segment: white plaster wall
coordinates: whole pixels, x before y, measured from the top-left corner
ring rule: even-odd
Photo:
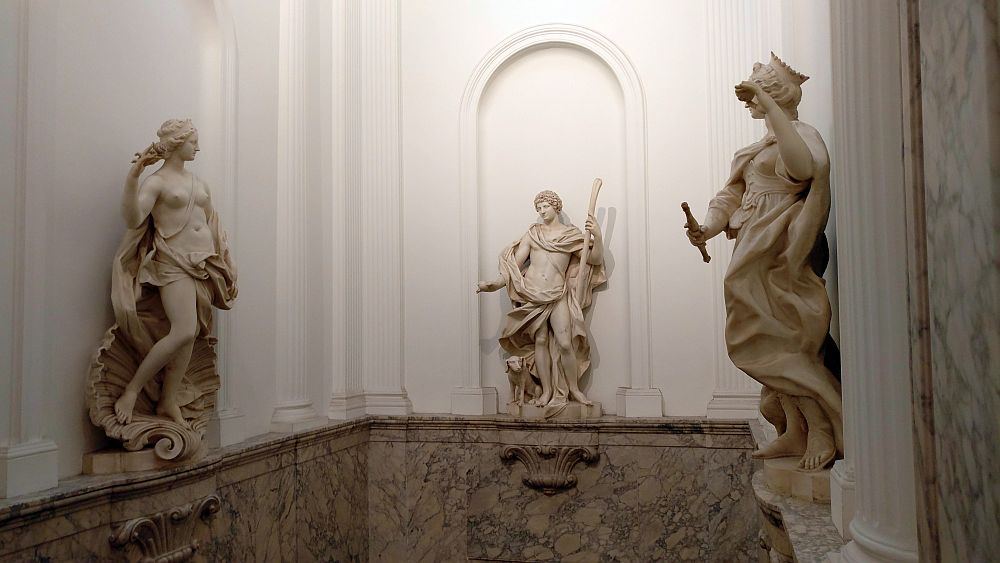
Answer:
[[[481,57],[506,37],[529,26],[558,22],[584,26],[601,33],[621,48],[636,68],[645,90],[647,118],[650,300],[653,386],[663,390],[665,415],[704,415],[713,387],[711,292],[721,290],[682,233],[681,200],[691,200],[701,214],[707,202],[698,203],[707,186],[706,72],[700,52],[706,40],[705,12],[700,3],[675,1],[587,2],[466,2],[456,1],[403,1],[402,51],[406,385],[416,412],[448,412],[450,388],[460,383],[460,292],[474,290],[460,286],[457,187],[459,180],[459,104],[464,88]],[[483,253],[480,263],[482,276],[495,276],[496,241],[506,244],[533,220],[530,200],[523,195],[553,186],[568,199],[567,210],[574,221],[579,221],[592,178],[598,174],[607,180],[600,207],[617,206],[615,179],[621,167],[621,149],[610,143],[599,161],[574,165],[566,146],[532,157],[495,177],[482,170],[480,213],[496,223],[481,224]],[[622,103],[608,94],[607,79],[583,57],[551,70],[552,78],[561,77],[562,92],[575,88],[574,107],[590,103],[603,105],[592,124],[584,114],[571,128],[550,134],[553,141],[571,142],[577,157],[593,157],[593,147],[573,135],[585,130],[613,130],[615,104]],[[592,330],[603,338],[594,342],[601,355],[601,369],[611,371],[626,351],[619,349],[627,319],[613,287],[626,284],[623,253],[617,257],[612,287],[597,296]],[[591,397],[614,409],[614,387],[624,381],[622,374],[607,373],[607,381],[590,386]],[[497,302],[485,298],[481,335],[494,334]],[[496,210],[485,202],[508,201],[499,194],[499,179],[512,178],[510,201]],[[516,62],[498,75],[497,90],[518,86],[505,83],[507,72],[517,73]],[[623,223],[614,225],[612,245],[626,242]],[[526,55],[524,64],[544,63],[545,52]],[[523,124],[526,128],[558,123],[559,115],[548,115],[543,123]],[[495,369],[486,378],[505,391]],[[495,349],[485,348],[483,358],[496,358]],[[528,101],[543,93],[524,93]],[[559,63],[559,56],[550,56],[548,63]],[[485,135],[491,135],[487,114]]]
[[[47,393],[24,406],[47,418],[43,432],[59,446],[59,476],[79,474],[82,454],[102,446],[102,434],[88,419],[82,391],[91,355],[112,320],[110,301],[110,262],[124,229],[119,213],[122,184],[132,154],[153,141],[159,124],[168,117],[192,117],[201,132],[202,152],[190,168],[213,185],[217,202],[222,184],[220,34],[212,3],[193,0],[170,2],[47,0],[30,2],[27,128],[27,187],[40,204],[26,230],[29,249],[38,249],[43,271],[32,290],[42,292],[44,306],[25,309],[25,326],[38,327],[26,334],[26,352],[32,375],[44,374]],[[240,184],[236,210],[223,210],[223,220],[245,225],[233,241],[240,269],[241,296],[237,306],[245,308],[243,338],[236,346],[233,379],[240,383],[235,402],[252,412],[270,406],[273,387],[273,295],[274,84],[273,61],[276,57],[276,9],[262,2],[241,2],[237,18],[248,40],[243,59],[241,124],[250,138],[240,143]],[[266,431],[266,426],[249,416],[251,434]],[[6,126],[12,107],[4,100],[2,115]],[[5,143],[1,152],[5,168],[10,154]],[[12,225],[4,216],[4,230]]]

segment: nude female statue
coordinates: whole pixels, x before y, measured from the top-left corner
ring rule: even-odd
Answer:
[[[131,422],[137,398],[144,388],[154,397],[156,414],[189,427],[181,408],[191,401],[192,393],[181,389],[197,339],[207,340],[211,332],[212,306],[228,310],[237,294],[235,269],[206,184],[185,168],[185,163],[193,160],[198,152],[198,132],[189,120],[172,119],[163,123],[157,133],[159,140],[137,155],[126,178],[121,205],[122,215],[129,229],[116,257],[112,294],[118,338],[124,338],[141,355],[141,362],[114,405],[115,418],[123,425]],[[144,168],[162,159],[162,166],[139,185],[139,180]],[[149,387],[149,382],[162,369],[164,373],[159,389]]]
[[[691,244],[700,245],[722,232],[737,240],[724,284],[727,313],[726,339],[729,355],[737,367],[764,385],[760,412],[779,429],[779,437],[753,454],[760,458],[800,456],[800,469],[821,470],[843,451],[840,378],[828,368],[835,347],[828,335],[832,311],[821,275],[825,265],[826,240],[823,232],[830,211],[829,157],[824,143],[816,129],[798,120],[797,106],[801,98],[801,84],[809,78],[792,69],[772,53],[769,64],[755,63],[751,77],[734,88],[737,98],[745,103],[753,119],[764,119],[768,131],[763,139],[736,152],[727,184],[711,201],[704,223],[687,231]]]

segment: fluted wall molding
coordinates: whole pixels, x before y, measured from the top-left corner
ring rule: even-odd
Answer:
[[[707,65],[709,72],[709,166],[711,177],[709,198],[723,187],[730,171],[732,156],[737,150],[758,140],[765,133],[762,121],[750,119],[744,107],[733,97],[733,86],[748,75],[754,62],[761,61],[771,50],[780,51],[780,6],[771,0],[711,0],[707,5],[708,38]],[[729,359],[725,338],[726,311],[723,292],[717,291],[714,296],[713,311],[715,334],[715,387],[708,409],[708,418],[758,418],[760,384],[738,369]],[[720,236],[709,242],[714,286],[721,287],[731,259],[733,243]]]
[[[479,277],[479,208],[478,117],[481,98],[491,78],[507,62],[527,50],[545,45],[572,45],[588,51],[603,61],[614,73],[622,89],[625,109],[626,208],[628,220],[629,325],[627,339],[629,343],[628,369],[616,394],[618,416],[662,416],[662,393],[651,386],[649,296],[649,273],[647,213],[646,127],[645,100],[642,85],[634,66],[621,49],[605,36],[585,27],[565,24],[547,24],[526,29],[512,35],[496,46],[479,62],[467,85],[460,105],[460,179],[458,196],[460,203],[459,239],[462,287],[474,288]],[[483,386],[479,352],[479,301],[473,290],[462,295],[463,332],[466,341],[461,342],[463,378],[452,394],[452,412],[458,414],[488,414],[496,412],[496,389]]]
[[[402,210],[402,179],[400,113],[400,0],[348,0],[346,12],[347,104],[348,160],[347,185],[348,232],[354,235],[348,251],[348,267],[352,273],[349,288],[348,324],[349,332],[348,388],[354,393],[360,380],[364,391],[365,409],[369,414],[407,414],[412,408],[405,390],[403,365]],[[345,403],[352,396],[345,393]]]
[[[308,173],[307,169],[306,74],[308,54],[305,35],[306,0],[281,0],[279,10],[278,163],[277,214],[277,311],[276,392],[277,402],[272,418],[272,428],[281,431],[292,430],[317,418],[309,394],[306,348],[307,342],[307,281],[306,246]]]
[[[906,232],[904,169],[901,150],[903,139],[899,7],[895,0],[843,0],[832,3],[834,100],[837,160],[833,164],[833,190],[842,212],[837,214],[840,268],[839,273],[845,442],[847,463],[842,474],[847,478],[852,464],[855,477],[855,514],[849,525],[852,541],[840,552],[844,561],[917,561],[917,545],[909,363],[909,312],[907,298],[907,245],[902,233]]]
[[[347,0],[336,0],[330,3],[330,33],[325,34],[331,43],[322,47],[330,56],[329,65],[323,64],[324,70],[329,69],[330,113],[328,132],[330,166],[328,172],[329,189],[324,191],[324,208],[328,219],[322,221],[330,259],[324,262],[330,306],[324,323],[328,331],[325,362],[330,367],[331,383],[331,395],[327,413],[329,418],[343,420],[365,415],[365,403],[360,369],[347,369],[352,357],[359,357],[360,343],[348,323],[349,319],[360,319],[360,308],[353,311],[354,317],[348,314],[360,287],[348,289],[348,285],[355,276],[348,276],[347,267],[350,248],[355,242],[356,225],[352,224],[354,213],[349,213],[348,192],[349,179],[354,181],[358,167],[360,151],[351,154],[352,158],[348,159],[348,152],[356,147],[356,143],[348,143],[348,131],[356,133],[360,130],[356,125],[349,129],[349,120],[354,112],[348,112],[348,41],[357,39],[356,35],[348,36],[347,15]],[[359,101],[356,96],[350,100],[355,103]],[[352,54],[356,55],[360,52],[355,49]]]
[[[5,408],[7,420],[0,427],[6,429],[0,436],[0,497],[11,497],[56,486],[58,482],[57,444],[46,438],[45,418],[47,400],[48,362],[45,347],[37,344],[47,341],[45,333],[46,304],[45,248],[47,225],[46,199],[48,189],[45,182],[33,182],[32,189],[28,190],[28,144],[27,129],[31,119],[29,115],[29,39],[30,13],[28,0],[20,0],[6,9],[16,12],[17,77],[14,97],[16,120],[12,133],[15,138],[13,195],[14,214],[13,260],[9,299],[12,311],[10,331],[10,358],[3,358],[3,386],[8,393],[9,403]]]
[[[238,241],[238,219],[237,206],[238,184],[238,50],[234,20],[227,0],[213,0],[213,7],[220,38],[220,99],[222,171],[221,193],[218,198],[218,207],[222,212],[230,241]],[[232,382],[233,350],[238,337],[238,308],[226,312],[215,311],[217,342],[216,349],[218,370],[220,378],[216,415],[209,428],[208,437],[210,445],[218,447],[240,442],[247,437],[242,413],[235,403],[231,392]],[[239,243],[232,250],[236,264],[239,264]]]

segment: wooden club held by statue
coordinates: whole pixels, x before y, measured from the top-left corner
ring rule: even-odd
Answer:
[[[580,265],[581,269],[586,268],[586,275],[582,269],[578,276],[577,281],[576,294],[578,299],[582,301],[583,294],[586,287],[590,280],[590,266],[587,262],[589,258],[591,248],[590,241],[590,230],[585,230],[584,238],[585,240],[581,254]],[[595,214],[597,198],[602,185],[602,180],[599,178],[595,178],[592,188],[587,217]]]
[[[700,229],[700,225],[696,220],[691,212],[687,202],[682,202],[681,207],[686,217],[686,228],[691,231],[696,231]],[[706,263],[710,262],[711,258],[707,251],[705,243],[696,245],[700,251],[704,262]]]

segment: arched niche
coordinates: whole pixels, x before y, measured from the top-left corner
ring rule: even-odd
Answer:
[[[547,24],[526,29],[512,35],[500,43],[481,60],[472,74],[463,95],[460,110],[460,175],[459,192],[460,210],[459,233],[463,287],[471,289],[463,297],[463,333],[466,339],[462,346],[464,387],[482,387],[479,345],[479,312],[478,297],[472,289],[479,278],[479,214],[480,210],[479,115],[481,100],[492,78],[510,61],[530,50],[551,46],[571,46],[588,52],[602,61],[613,73],[622,90],[625,128],[625,176],[626,210],[621,220],[627,235],[627,256],[618,257],[618,264],[626,266],[628,277],[628,369],[621,382],[624,387],[650,388],[649,341],[649,297],[647,229],[646,119],[644,93],[638,74],[628,57],[608,38],[588,28],[566,24]]]

